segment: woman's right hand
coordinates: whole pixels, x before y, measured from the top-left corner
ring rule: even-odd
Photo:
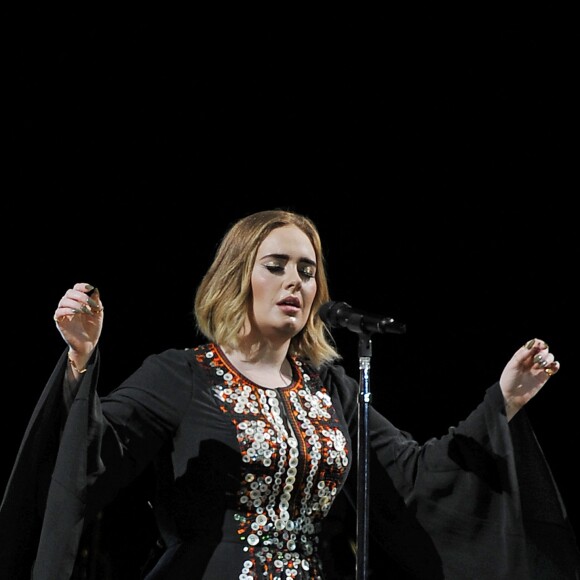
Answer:
[[[102,331],[104,312],[98,289],[87,283],[76,283],[72,288],[67,290],[59,302],[54,314],[54,320],[61,335],[69,347],[69,358],[78,369],[84,369],[91,355],[96,347]]]

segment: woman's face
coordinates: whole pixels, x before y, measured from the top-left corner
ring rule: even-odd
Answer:
[[[316,269],[316,256],[314,248],[305,233],[296,226],[291,225],[278,228],[272,231],[259,246],[252,272],[251,281],[253,303],[250,318],[252,329],[268,337],[287,340],[297,334],[306,324],[316,294],[317,286],[315,275]]]

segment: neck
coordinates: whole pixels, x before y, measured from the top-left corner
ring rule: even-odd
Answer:
[[[287,358],[288,354],[289,341],[275,348],[271,345],[260,344],[244,345],[234,349],[221,348],[235,368],[245,376],[256,383],[269,388],[276,388],[289,385],[292,380],[292,368]]]

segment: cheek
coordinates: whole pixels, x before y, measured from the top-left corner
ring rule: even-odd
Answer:
[[[255,273],[252,275],[251,282],[252,294],[255,299],[259,299],[260,297],[265,296],[270,292],[274,291],[275,289],[271,279],[269,279],[259,273]]]
[[[311,306],[315,298],[317,290],[317,286],[314,282],[311,286],[309,285],[306,289],[304,293],[305,302],[310,306]]]

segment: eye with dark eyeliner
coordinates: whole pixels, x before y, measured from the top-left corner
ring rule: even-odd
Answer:
[[[307,279],[311,279],[315,277],[315,273],[310,266],[306,266],[299,269],[299,275],[303,278]],[[269,271],[275,274],[283,274],[285,270],[285,266],[274,264],[265,264],[264,267]]]
[[[273,273],[280,274],[284,272],[285,268],[284,266],[279,265],[265,264],[264,267],[269,271]]]

